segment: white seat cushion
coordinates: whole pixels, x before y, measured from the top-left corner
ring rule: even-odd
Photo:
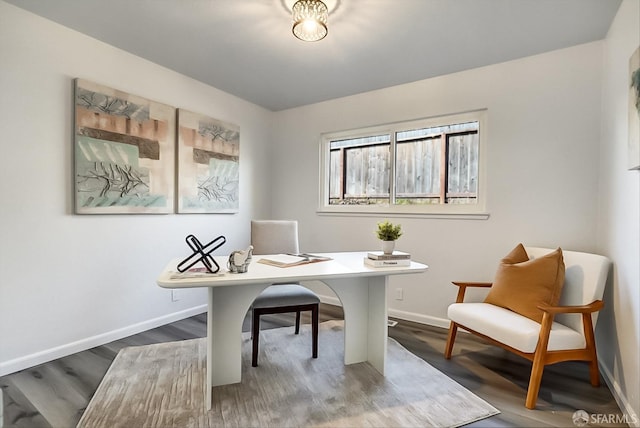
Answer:
[[[463,326],[467,326],[477,332],[525,353],[534,353],[537,344],[541,325],[535,321],[504,308],[485,303],[454,303],[448,307],[448,315],[449,319]],[[582,349],[586,347],[586,342],[582,333],[574,330],[562,324],[553,322],[547,350],[552,351],[557,350]]]
[[[294,284],[271,285],[263,291],[253,302],[253,308],[277,307],[286,306],[292,306],[312,304],[316,304],[320,302],[319,297],[310,290],[302,286]]]

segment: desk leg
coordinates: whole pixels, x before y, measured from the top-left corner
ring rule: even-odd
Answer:
[[[377,277],[332,279],[323,280],[337,295],[343,306],[345,325],[344,329],[345,341],[345,365],[366,361],[369,361],[380,373],[384,375],[388,333],[387,318],[387,276],[378,276]]]
[[[207,388],[205,397],[208,411],[212,407],[212,388],[216,386],[237,383],[241,382],[241,372],[242,324],[247,311],[253,301],[267,285],[244,285],[235,287],[210,287],[208,294],[207,333]]]

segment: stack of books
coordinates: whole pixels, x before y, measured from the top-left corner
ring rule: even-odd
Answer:
[[[380,251],[367,252],[367,257],[364,258],[364,263],[372,267],[393,267],[410,266],[411,262],[411,255],[408,253],[399,251],[395,251],[390,254],[386,254]]]

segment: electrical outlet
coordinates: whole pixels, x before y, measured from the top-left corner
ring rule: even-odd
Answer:
[[[403,300],[403,289],[401,288],[396,288],[396,292],[395,299],[398,300]]]
[[[171,292],[171,301],[174,302],[179,301],[181,296],[180,295],[180,290],[176,289],[172,289]]]

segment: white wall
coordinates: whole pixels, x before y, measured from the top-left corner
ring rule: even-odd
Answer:
[[[206,292],[202,290],[183,290],[181,301],[171,302],[170,291],[156,286],[155,278],[171,258],[188,255],[184,237],[191,232],[205,241],[224,233],[228,243],[216,253],[227,254],[230,250],[248,245],[250,218],[270,216],[270,191],[268,180],[269,133],[272,113],[247,102],[0,1],[0,146],[2,150],[0,177],[0,375],[199,312],[206,310]],[[78,216],[73,214],[72,140],[73,80],[77,76],[167,104],[201,113],[239,125],[241,132],[240,213],[235,215],[119,215]]]
[[[602,108],[602,134],[600,146],[600,182],[599,225],[598,234],[600,251],[615,261],[613,280],[607,289],[605,297],[606,306],[597,331],[597,338],[601,364],[607,372],[607,378],[615,380],[612,385],[618,395],[627,399],[622,404],[628,413],[636,415],[636,426],[640,426],[640,365],[638,349],[640,344],[640,171],[627,171],[629,60],[632,54],[640,45],[640,3],[636,0],[626,0],[622,4],[610,29],[604,45],[603,101]]]
[[[411,252],[415,259],[430,265],[429,272],[421,276],[392,277],[390,291],[390,314],[447,327],[446,308],[455,298],[456,288],[449,283],[453,280],[491,280],[500,258],[508,253],[517,243],[589,251],[596,251],[597,175],[600,125],[602,42],[595,42],[568,49],[298,108],[278,113],[274,130],[274,187],[281,190],[274,193],[274,217],[297,218],[300,222],[301,246],[305,251],[379,249],[373,230],[379,217],[317,215],[316,210],[318,197],[319,137],[321,133],[484,108],[488,108],[488,220],[450,220],[423,218],[392,218],[402,224],[405,232],[395,248]],[[397,287],[404,288],[404,301],[393,300]]]

